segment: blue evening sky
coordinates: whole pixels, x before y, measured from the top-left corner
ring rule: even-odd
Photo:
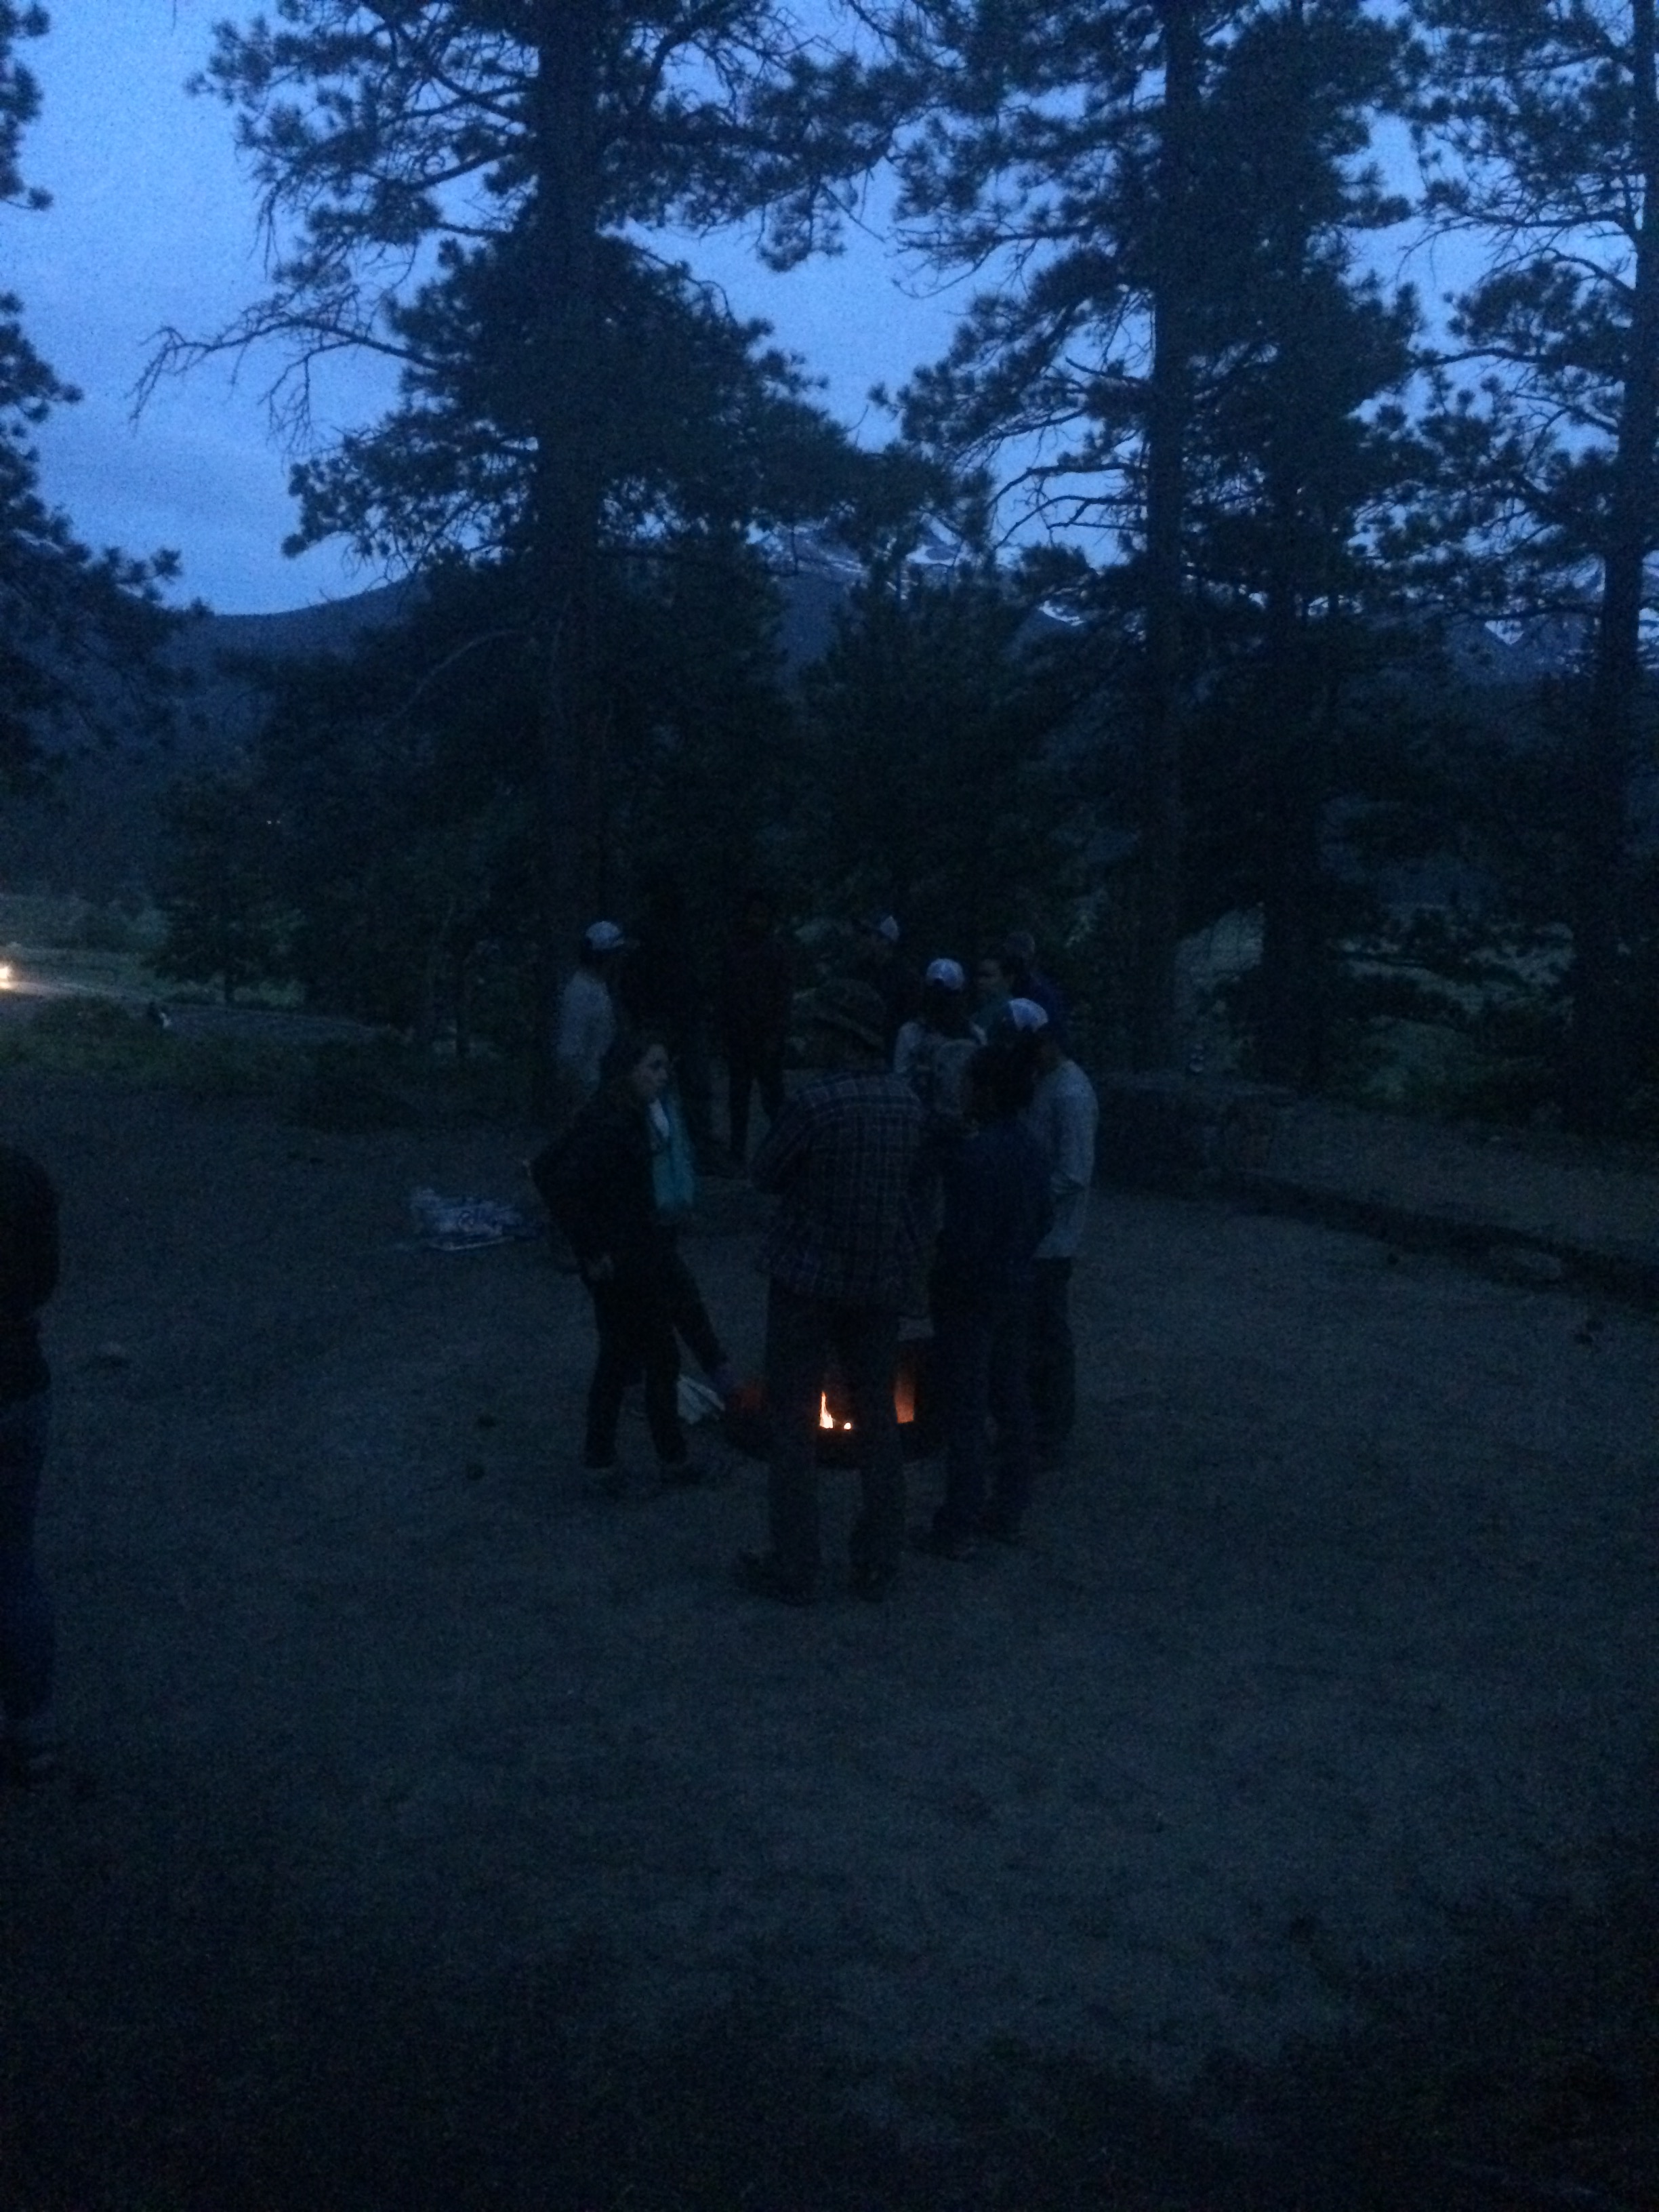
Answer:
[[[279,550],[293,515],[286,491],[287,455],[269,430],[261,398],[276,359],[210,364],[161,387],[135,426],[131,398],[156,332],[170,324],[193,336],[211,331],[261,290],[263,264],[251,188],[234,155],[230,112],[182,88],[205,56],[214,21],[257,12],[232,0],[55,0],[51,33],[18,49],[41,83],[44,112],[23,143],[24,175],[52,192],[53,206],[40,215],[0,209],[0,286],[21,295],[26,330],[60,375],[84,391],[82,404],[58,410],[40,436],[45,490],[88,542],[139,553],[169,545],[184,556],[184,592],[225,612],[267,612],[350,593],[379,580],[330,545],[289,561]],[[723,283],[737,311],[771,320],[780,339],[828,380],[824,398],[845,422],[860,422],[872,384],[898,385],[917,364],[944,350],[957,295],[917,299],[915,278],[871,238],[846,255],[777,279],[761,269],[741,241],[727,240],[688,252],[694,265]],[[334,428],[372,422],[392,393],[385,367],[359,364],[334,371],[319,394],[319,419]],[[868,419],[866,434],[884,438],[885,425]]]

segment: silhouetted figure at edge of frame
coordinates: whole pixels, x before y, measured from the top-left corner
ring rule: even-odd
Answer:
[[[0,1758],[6,1778],[26,1785],[46,1780],[57,1770],[58,1756],[52,1709],[56,1626],[51,1602],[34,1559],[34,1529],[51,1424],[51,1374],[40,1343],[40,1313],[57,1287],[59,1267],[58,1202],[55,1188],[40,1164],[22,1151],[0,1146],[0,1707],[4,1713]]]

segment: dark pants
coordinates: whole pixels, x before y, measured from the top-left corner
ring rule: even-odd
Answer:
[[[54,1624],[51,1604],[34,1562],[33,1534],[50,1424],[50,1391],[42,1391],[28,1398],[0,1405],[0,1707],[8,1727],[16,1729],[46,1711],[51,1703],[54,1654]]]
[[[1069,1310],[1069,1291],[1073,1263],[1070,1258],[1039,1259],[1034,1262],[1030,1328],[1030,1385],[1039,1459],[1054,1455],[1061,1450],[1072,1433],[1076,1417],[1076,1359]]]
[[[643,1370],[647,1420],[659,1458],[673,1465],[687,1458],[687,1443],[678,1411],[678,1349],[668,1285],[657,1273],[646,1268],[625,1267],[611,1281],[590,1284],[599,1346],[587,1396],[584,1462],[589,1468],[608,1468],[614,1462],[617,1428],[624,1395],[632,1378]]]
[[[749,1116],[751,1091],[757,1085],[769,1125],[776,1121],[784,1099],[783,1040],[759,1041],[738,1037],[726,1039],[729,1139],[732,1153],[741,1164],[747,1160]]]
[[[770,1431],[769,1495],[771,1554],[781,1576],[810,1588],[822,1567],[817,1453],[820,1401],[833,1357],[851,1401],[860,1455],[862,1509],[850,1536],[854,1574],[888,1575],[897,1568],[904,1534],[904,1468],[893,1393],[900,1320],[896,1309],[852,1305],[803,1297],[773,1279],[769,1287],[765,1380]]]
[[[664,1279],[671,1318],[677,1332],[707,1374],[712,1376],[726,1364],[726,1356],[710,1320],[696,1278],[675,1243],[669,1243],[663,1259]]]
[[[713,1091],[708,1031],[702,1021],[694,1021],[677,1032],[670,1030],[669,1039],[675,1062],[677,1084],[689,1135],[699,1152],[706,1152],[713,1138]]]
[[[1007,1534],[1017,1529],[1031,1497],[1035,1468],[1035,1432],[1029,1390],[1029,1300],[1023,1292],[984,1307],[940,1307],[935,1313],[935,1352],[945,1409],[946,1494],[933,1522],[940,1536],[967,1536],[988,1519]],[[987,1423],[994,1427],[994,1482],[991,1441]]]

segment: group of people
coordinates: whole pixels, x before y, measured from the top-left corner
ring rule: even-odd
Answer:
[[[850,1545],[853,1589],[874,1598],[890,1587],[907,1543],[948,1559],[965,1559],[983,1539],[1017,1542],[1040,1469],[1059,1463],[1076,1415],[1069,1287],[1092,1182],[1097,1108],[1092,1085],[1067,1053],[1063,1001],[1018,939],[980,963],[976,1005],[961,963],[937,958],[911,986],[891,916],[868,923],[857,969],[781,1006],[762,1075],[745,1062],[745,1090],[760,1081],[769,1127],[748,1168],[755,1186],[778,1199],[762,1255],[768,1282],[763,1399],[769,1462],[769,1543],[738,1561],[738,1581],[754,1594],[801,1604],[816,1595],[823,1573],[817,1476],[821,1397],[833,1372],[850,1406],[863,1491]],[[674,1093],[672,1042],[660,1030],[624,1026],[614,1009],[591,1097],[532,1170],[591,1293],[599,1346],[588,1398],[583,1462],[603,1486],[617,1486],[617,1420],[629,1377],[644,1376],[647,1421],[664,1480],[696,1480],[697,1468],[677,1406],[682,1340],[728,1402],[739,1385],[678,1243],[691,1188],[690,1143]],[[925,1308],[933,1328],[933,1380],[945,1431],[945,1493],[929,1524],[907,1531],[903,1458],[893,1390],[902,1322]],[[746,905],[738,938],[757,952],[772,939],[771,909],[758,896]],[[808,1074],[785,1095],[782,1053],[793,1012]],[[628,940],[614,923],[599,922],[586,933],[588,945],[620,956]]]
[[[696,960],[683,896],[672,877],[653,884],[641,924],[633,937],[608,919],[590,924],[579,942],[575,969],[562,995],[554,1048],[567,1115],[599,1090],[605,1054],[624,1028],[659,1036],[667,1046],[676,1071],[675,1098],[701,1168],[740,1170],[747,1157],[750,1110],[757,1092],[769,1122],[782,1105],[785,1056],[794,991],[793,963],[768,896],[758,889],[744,896],[720,948],[712,992]],[[714,1142],[708,1030],[710,1012],[726,1076],[727,1148],[723,1153]]]
[[[1062,1003],[1017,940],[980,963],[976,1006],[958,962],[935,959],[912,988],[890,916],[870,923],[859,972],[823,983],[799,1006],[769,901],[747,899],[726,951],[723,1007],[733,1154],[745,1156],[750,1097],[757,1088],[769,1124],[749,1172],[778,1202],[763,1248],[768,1286],[763,1406],[769,1439],[769,1542],[737,1563],[743,1588],[795,1604],[811,1600],[823,1578],[817,1469],[821,1399],[833,1372],[852,1407],[863,1491],[851,1541],[853,1588],[872,1599],[890,1588],[908,1540],[945,1559],[963,1559],[981,1538],[1017,1540],[1039,1469],[1059,1460],[1076,1414],[1068,1285],[1092,1180],[1097,1108],[1091,1085],[1066,1052]],[[614,983],[629,939],[614,922],[592,924],[561,1012],[560,1054],[579,1104],[532,1170],[591,1295],[599,1345],[587,1397],[583,1460],[602,1486],[621,1487],[617,1435],[627,1388],[640,1376],[659,1474],[671,1483],[699,1478],[678,1400],[682,1341],[727,1403],[742,1388],[678,1241],[695,1193],[694,1145],[676,1091],[673,1024],[628,1024]],[[52,1610],[35,1561],[33,1536],[52,1401],[40,1316],[58,1279],[58,1200],[43,1169],[21,1151],[0,1146],[0,1771],[27,1783],[54,1770]],[[902,1322],[927,1304],[945,1442],[945,1493],[929,1525],[906,1531],[904,1472],[894,1390]],[[809,1074],[785,1095],[785,1045],[797,1014]]]

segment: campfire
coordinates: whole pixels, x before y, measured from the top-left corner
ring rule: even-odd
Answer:
[[[902,1339],[895,1376],[894,1401],[902,1447],[907,1456],[924,1456],[937,1449],[931,1387],[931,1337]],[[859,1457],[853,1404],[844,1382],[832,1372],[829,1388],[820,1395],[817,1455],[821,1465],[854,1466]],[[757,1389],[750,1399],[729,1409],[726,1422],[726,1434],[735,1445],[755,1456],[763,1456],[767,1449],[767,1419],[763,1395]]]
[[[925,1345],[931,1347],[931,1340],[907,1339],[901,1342],[899,1363],[896,1370],[894,1393],[896,1415],[901,1428],[914,1425],[916,1419],[918,1370],[923,1363],[921,1356]],[[851,1433],[854,1429],[850,1396],[839,1386],[833,1406],[829,1391],[820,1394],[819,1430],[837,1434]]]

